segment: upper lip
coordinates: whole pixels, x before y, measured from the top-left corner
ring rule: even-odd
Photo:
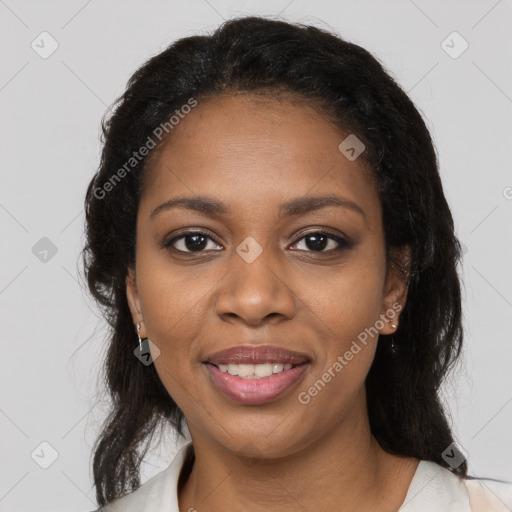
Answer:
[[[246,345],[241,345],[228,348],[211,354],[204,362],[216,365],[233,363],[238,364],[259,364],[269,362],[298,365],[310,361],[310,358],[305,354],[289,350],[282,347],[271,345],[260,345],[256,346]]]

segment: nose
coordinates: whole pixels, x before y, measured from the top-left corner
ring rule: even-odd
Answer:
[[[267,321],[277,322],[292,318],[295,314],[297,299],[288,280],[279,265],[272,262],[270,251],[265,249],[254,261],[248,262],[237,253],[233,254],[230,270],[226,276],[221,282],[221,288],[217,296],[216,305],[216,313],[225,321],[232,321],[237,319],[251,326],[258,326]]]

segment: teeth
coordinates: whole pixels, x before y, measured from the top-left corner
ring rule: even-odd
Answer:
[[[228,370],[227,370],[229,374],[234,375],[238,375],[238,365],[236,364],[228,364]]]
[[[274,363],[266,362],[268,363],[256,364],[237,364],[233,363],[225,364],[219,364],[218,366],[221,371],[234,376],[238,376],[245,379],[256,379],[266,377],[291,369],[293,365],[289,363],[284,364],[282,363]]]
[[[263,363],[265,364],[250,365],[254,367],[254,375],[257,377],[267,377],[272,375],[273,373],[273,367],[271,363]]]
[[[248,377],[254,375],[254,369],[255,365],[249,364],[238,364],[238,376],[243,377]]]
[[[273,363],[272,365],[272,369],[273,373],[278,373],[282,372],[284,367],[282,363]]]

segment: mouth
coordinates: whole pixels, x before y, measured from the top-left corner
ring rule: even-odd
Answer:
[[[238,403],[248,405],[262,404],[277,400],[291,390],[298,382],[304,374],[311,362],[307,355],[273,346],[245,346],[234,347],[214,354],[203,363],[215,388],[225,396]]]

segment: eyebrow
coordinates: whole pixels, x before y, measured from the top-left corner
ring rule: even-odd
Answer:
[[[351,210],[359,214],[366,220],[366,215],[362,208],[351,200],[338,196],[312,196],[296,198],[280,205],[280,217],[301,215],[327,207],[334,206],[340,207]],[[156,207],[150,214],[150,218],[154,218],[159,213],[175,207],[179,207],[209,215],[228,215],[232,213],[231,209],[223,203],[212,198],[203,196],[197,196],[195,197],[183,197],[170,199]]]

